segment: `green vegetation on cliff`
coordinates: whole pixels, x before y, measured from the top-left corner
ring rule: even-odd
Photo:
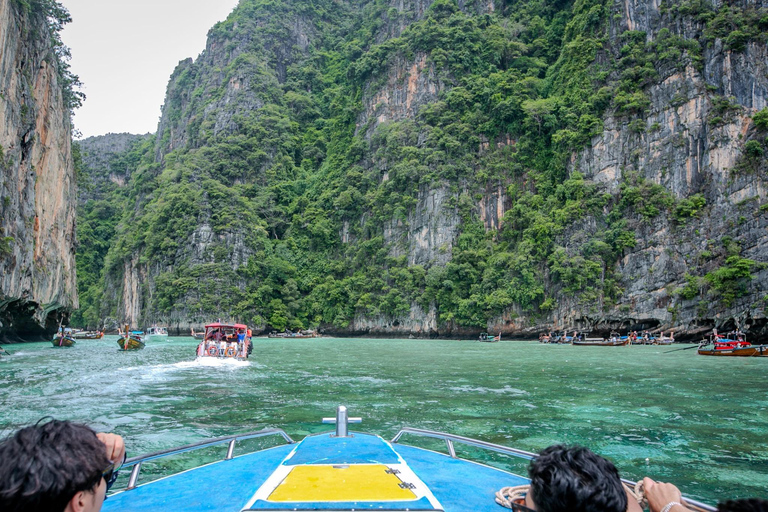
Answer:
[[[649,103],[643,88],[658,78],[658,66],[700,63],[700,44],[663,32],[650,42],[644,32],[626,32],[613,39],[608,36],[615,5],[605,0],[517,1],[488,2],[435,0],[421,17],[410,9],[399,11],[383,0],[363,2],[243,0],[230,17],[212,29],[208,49],[197,62],[182,62],[172,76],[160,129],[154,142],[132,150],[134,170],[129,185],[81,212],[81,241],[99,238],[104,242],[79,267],[84,322],[118,313],[125,268],[140,267],[147,278],[141,282],[143,318],[198,322],[228,316],[278,329],[329,326],[346,329],[356,317],[406,318],[414,305],[435,310],[440,326],[482,328],[492,319],[520,310],[533,317],[555,308],[558,295],[574,296],[593,307],[611,306],[622,294],[615,264],[637,241],[629,222],[650,222],[659,215],[672,215],[682,225],[707,204],[701,195],[679,203],[662,187],[627,171],[620,194],[611,196],[577,172],[568,173],[569,158],[603,130],[603,116],[608,111],[645,131],[644,115]],[[408,237],[415,210],[430,189],[447,191],[446,215],[457,218],[458,234],[448,245],[430,250],[429,258],[414,262]],[[372,101],[376,91],[390,90],[395,68],[426,76],[434,91],[412,101],[413,115],[378,120],[390,100]],[[489,189],[504,191],[507,213],[494,224],[480,217],[478,205]]]
[[[13,0],[13,4],[26,16],[41,17],[45,19],[45,26],[48,30],[48,34],[41,34],[35,37],[41,40],[49,40],[53,50],[54,64],[59,74],[61,88],[65,103],[70,113],[82,105],[86,95],[79,89],[82,85],[78,76],[72,73],[69,63],[71,56],[69,48],[63,43],[60,34],[65,25],[72,21],[69,11],[60,3],[55,0]]]

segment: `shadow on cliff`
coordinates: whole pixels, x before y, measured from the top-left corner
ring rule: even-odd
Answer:
[[[68,312],[57,305],[53,305],[43,308],[36,303],[19,299],[4,304],[0,303],[0,343],[16,343],[46,341],[50,340],[57,331],[60,324],[66,326],[68,319]],[[44,318],[41,324],[39,318]]]

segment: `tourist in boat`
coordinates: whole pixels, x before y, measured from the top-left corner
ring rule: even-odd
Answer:
[[[241,355],[244,355],[243,347],[245,342],[246,334],[245,330],[241,328],[238,333],[237,336],[237,353]]]
[[[562,445],[554,445],[545,449],[531,463],[529,467],[530,488],[525,497],[525,506],[532,510],[543,512],[581,511],[586,512],[641,512],[642,510],[636,501],[629,496],[623,486],[617,469],[610,461],[583,447],[569,447]]]
[[[125,446],[122,438],[116,434],[97,433],[88,426],[67,421],[52,420],[23,428],[10,437],[0,442],[0,510],[7,512],[31,512],[35,511],[68,512],[98,512],[101,508],[107,491],[117,478],[117,470],[125,459]]]

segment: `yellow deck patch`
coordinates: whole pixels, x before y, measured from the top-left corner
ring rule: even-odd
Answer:
[[[403,489],[398,485],[402,482],[397,475],[386,473],[388,467],[384,465],[314,466],[295,466],[284,480],[277,486],[267,500],[277,502],[345,502],[411,500],[416,499],[416,495],[409,489]]]

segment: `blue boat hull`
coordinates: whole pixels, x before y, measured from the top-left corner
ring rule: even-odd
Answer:
[[[168,477],[110,496],[103,508],[105,512],[134,510],[171,512],[178,511],[305,510],[440,510],[460,512],[497,512],[501,509],[494,501],[496,491],[504,487],[525,484],[528,479],[477,463],[414,447],[389,443],[377,436],[355,433],[350,437],[338,438],[331,434],[310,435],[298,444],[281,446],[225,460]],[[287,490],[281,499],[275,499],[277,489],[288,480],[282,476],[289,474],[297,468],[333,472],[331,468],[343,470],[355,465],[370,466],[381,465],[399,469],[394,472],[409,487],[411,479],[416,484],[413,499],[353,500],[341,501],[330,499],[307,500],[305,496],[314,496],[319,493]],[[305,498],[289,501],[291,491]]]

